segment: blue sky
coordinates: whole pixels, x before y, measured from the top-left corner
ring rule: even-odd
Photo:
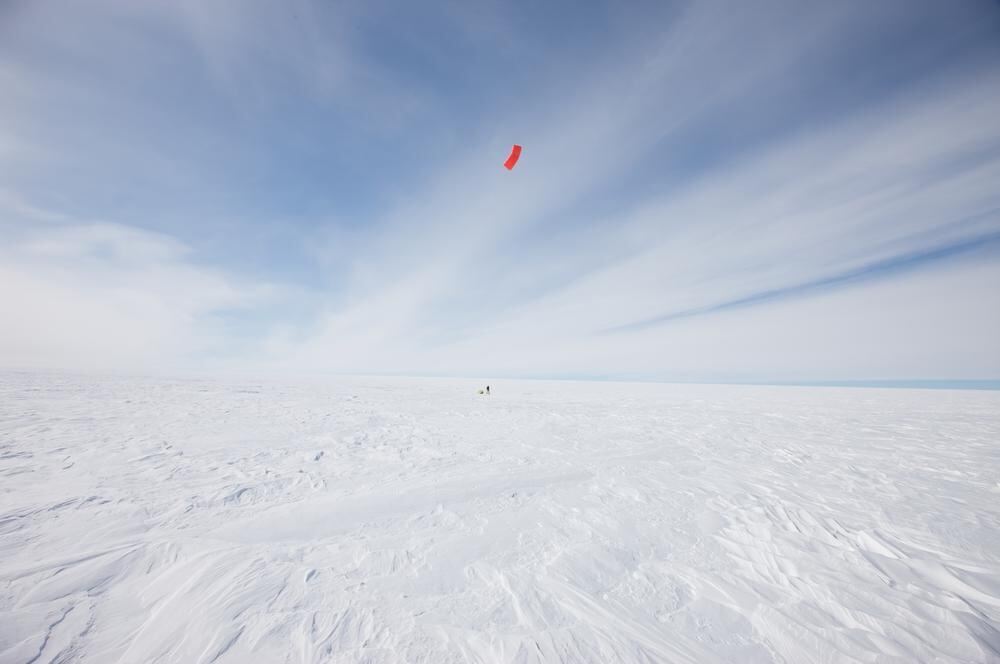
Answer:
[[[1000,378],[1000,32],[1000,5],[988,0],[806,3],[790,1],[636,3],[159,1],[97,0],[89,3],[13,2],[0,4],[0,364],[13,368],[194,372],[443,374],[477,376],[561,376],[733,381],[984,380]],[[501,164],[515,141],[525,146],[520,165],[510,173]]]

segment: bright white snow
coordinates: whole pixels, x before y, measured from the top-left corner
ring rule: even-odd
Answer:
[[[2,374],[0,378],[0,662],[789,662],[1000,662],[1000,393],[895,390],[510,382],[494,383],[492,398],[476,394],[481,385],[461,380],[352,379],[302,385]]]

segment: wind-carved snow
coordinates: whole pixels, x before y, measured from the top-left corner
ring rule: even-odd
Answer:
[[[8,375],[0,376],[0,662],[789,662],[1000,662],[1000,394],[983,392],[509,382],[492,384],[492,397],[478,395],[478,385],[456,380],[353,379],[300,385]]]

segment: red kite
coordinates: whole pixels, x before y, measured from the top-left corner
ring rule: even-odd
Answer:
[[[504,167],[508,169],[508,170],[512,170],[516,164],[520,156],[522,149],[520,145],[515,144],[512,147],[510,155],[504,163]]]

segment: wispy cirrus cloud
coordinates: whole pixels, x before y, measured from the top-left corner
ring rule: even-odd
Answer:
[[[42,260],[38,246],[64,247],[63,268],[81,290],[71,298],[38,289],[34,301],[58,313],[66,299],[99,298],[90,310],[124,330],[124,319],[158,321],[171,364],[301,371],[798,379],[993,376],[1000,371],[988,291],[997,285],[995,241],[1000,229],[1000,57],[997,10],[989,3],[889,2],[870,7],[769,2],[747,7],[708,1],[649,6],[640,15],[609,4],[573,12],[495,4],[480,12],[445,3],[420,10],[302,2],[280,7],[251,3],[99,3],[84,11],[83,30],[66,30],[45,8],[29,10],[6,25],[21,37],[0,48],[0,72],[20,90],[0,107],[8,129],[0,132],[0,167],[10,174],[1,224],[21,239],[1,256],[23,281],[51,283],[53,254]],[[116,299],[102,266],[131,281],[148,302],[185,313],[170,322]],[[524,159],[512,174],[497,166],[513,140],[525,145]],[[91,251],[102,232],[128,251]],[[44,53],[29,47],[33,33],[52,26]],[[114,354],[92,351],[87,361],[110,362]],[[44,215],[55,231],[32,226]],[[53,353],[70,365],[74,353]],[[146,240],[167,253],[143,250]]]
[[[168,236],[110,223],[62,224],[31,228],[8,238],[0,252],[0,299],[5,303],[5,320],[0,333],[0,364],[14,368],[166,370],[192,360],[191,353],[217,351],[229,343],[210,323],[214,311],[263,305],[272,295],[265,286],[239,284],[218,270],[195,266],[186,260],[187,248]]]

